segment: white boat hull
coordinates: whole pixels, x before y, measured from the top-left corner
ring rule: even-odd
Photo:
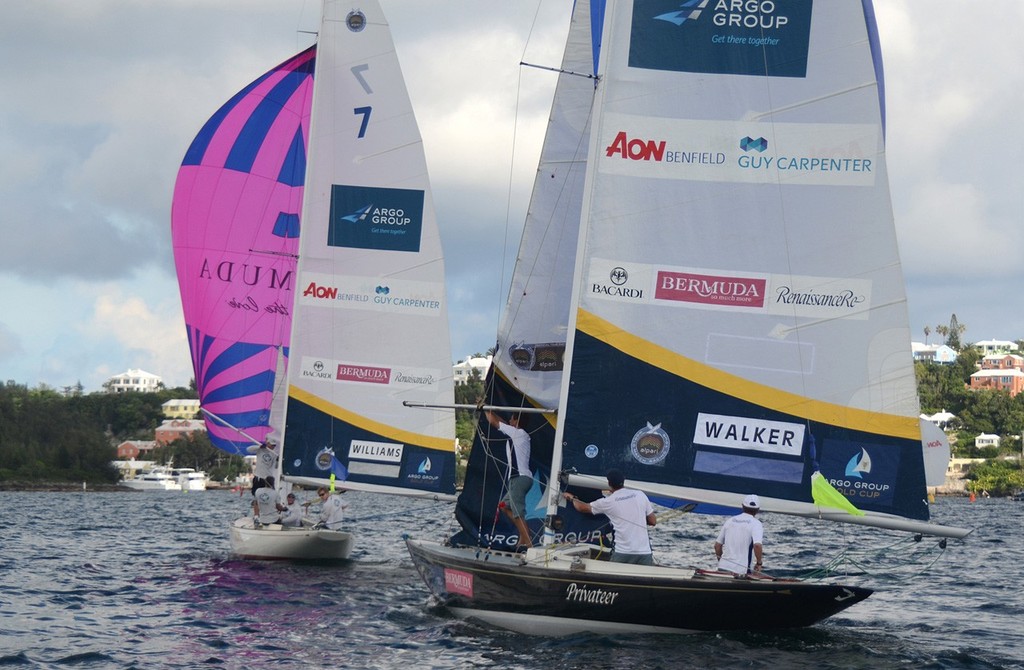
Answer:
[[[133,489],[144,491],[182,491],[181,486],[176,481],[169,479],[136,479],[121,480],[120,485]]]
[[[272,524],[255,528],[252,517],[242,517],[234,521],[230,529],[230,536],[232,553],[242,558],[265,560],[341,560],[348,559],[353,549],[354,537],[351,532],[316,529],[306,526],[295,528],[286,527],[279,524]]]

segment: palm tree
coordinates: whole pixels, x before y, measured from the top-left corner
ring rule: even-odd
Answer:
[[[931,333],[932,332],[930,327],[926,325],[924,328],[925,342],[926,346],[928,343],[928,338]]]

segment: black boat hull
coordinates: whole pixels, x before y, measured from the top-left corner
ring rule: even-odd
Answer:
[[[797,628],[812,625],[870,596],[871,589],[835,584],[811,584],[793,580],[753,579],[677,568],[628,566],[589,559],[586,547],[571,554],[533,550],[527,556],[465,547],[452,547],[415,540],[406,540],[412,559],[431,592],[454,614],[530,634],[564,635],[585,632],[612,633],[639,632],[674,633],[745,630],[750,631]]]

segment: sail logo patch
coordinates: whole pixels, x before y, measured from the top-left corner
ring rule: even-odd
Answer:
[[[767,281],[762,278],[749,278],[708,275],[660,270],[657,274],[657,281],[654,299],[730,306],[760,308],[764,306]]]
[[[336,379],[340,381],[347,381],[380,384],[389,384],[391,381],[392,370],[388,368],[342,364],[337,365]]]
[[[704,413],[698,413],[693,440],[695,444],[741,450],[757,451],[790,456],[800,456],[803,449],[805,426],[797,423]]]
[[[653,425],[649,423],[635,433],[630,444],[630,453],[635,460],[645,465],[661,465],[666,459],[672,446],[668,433],[661,428],[661,424]]]
[[[406,486],[422,490],[440,490],[442,483],[442,478],[445,468],[445,459],[432,460],[429,456],[417,457],[415,453],[410,453],[406,463],[402,468],[402,478]]]
[[[404,444],[394,443],[389,443],[361,440],[352,440],[349,449],[349,458],[392,463],[400,463],[404,450]]]
[[[644,301],[649,292],[645,290],[649,275],[643,271],[636,272],[632,266],[627,267],[617,261],[594,258],[591,262],[591,266],[588,273],[588,279],[589,293],[597,297],[633,301]]]
[[[740,149],[746,152],[752,151],[763,152],[768,148],[768,143],[766,139],[762,137],[760,137],[755,140],[748,136],[746,136],[740,140]]]
[[[394,251],[419,252],[423,222],[424,194],[422,190],[415,190],[339,185],[332,185],[327,245],[333,247],[338,247]]]
[[[689,165],[719,165],[725,162],[727,154],[720,152],[700,151],[675,145],[671,150],[666,140],[641,139],[636,137],[631,137],[624,131],[618,131],[606,149],[606,158],[617,158],[629,160],[662,163],[679,163]]]
[[[523,370],[540,371],[558,371],[563,370],[565,345],[563,342],[533,344],[519,343],[509,347],[508,354],[515,366]]]
[[[678,26],[688,20],[693,20],[697,19],[708,4],[709,0],[689,0],[681,4],[682,10],[671,12],[654,17],[655,19],[667,21],[673,23]]]
[[[444,284],[411,280],[390,279],[387,283],[380,283],[380,277],[352,276],[340,275],[332,276],[316,273],[302,273],[300,300],[303,304],[323,307],[439,316],[444,305]]]
[[[873,509],[884,509],[893,502],[900,471],[900,447],[831,439],[824,442],[820,462],[820,470],[828,482],[855,505],[873,504],[878,505]],[[920,441],[914,444],[920,450]]]
[[[863,473],[871,473],[871,460],[866,450],[862,448],[861,453],[853,456],[847,464],[845,472],[847,477],[854,477],[858,479],[863,479]]]
[[[628,67],[682,72],[802,78],[806,75],[813,0],[635,0],[633,4]]]
[[[876,182],[879,155],[882,150],[880,125],[871,123],[845,124],[764,122],[654,117],[608,112],[600,139],[604,152],[598,152],[598,168],[601,173],[654,179],[689,180],[728,183],[751,183],[828,186],[870,186]]]

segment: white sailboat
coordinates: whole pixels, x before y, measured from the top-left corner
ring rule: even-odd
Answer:
[[[325,0],[317,44],[274,69],[239,93],[211,118],[185,157],[175,194],[175,252],[199,392],[214,445],[239,455],[274,431],[282,438],[279,482],[451,499],[455,491],[454,416],[412,412],[402,406],[403,400],[452,403],[453,389],[443,259],[421,141],[387,23],[378,3]],[[253,558],[347,558],[354,547],[351,533],[310,528],[256,527],[251,518],[237,520],[230,529],[235,554]]]
[[[810,626],[870,596],[869,586],[718,573],[697,568],[623,565],[606,561],[610,539],[602,520],[563,506],[560,494],[567,487],[583,500],[596,500],[611,468],[625,472],[627,487],[643,490],[658,502],[703,512],[735,513],[745,494],[757,493],[766,511],[957,539],[970,531],[929,524],[926,487],[946,446],[922,433],[910,349],[910,336],[885,163],[881,70],[872,5],[864,0],[731,3],[649,0],[576,2],[531,207],[488,387],[488,403],[509,408],[557,410],[557,420],[528,413],[535,491],[527,497],[531,540],[543,545],[516,554],[517,530],[494,511],[503,492],[500,438],[481,421],[456,515],[463,529],[444,543],[408,539],[409,552],[429,589],[451,612],[519,631],[540,634],[754,630]],[[597,80],[578,76],[594,63]]]

